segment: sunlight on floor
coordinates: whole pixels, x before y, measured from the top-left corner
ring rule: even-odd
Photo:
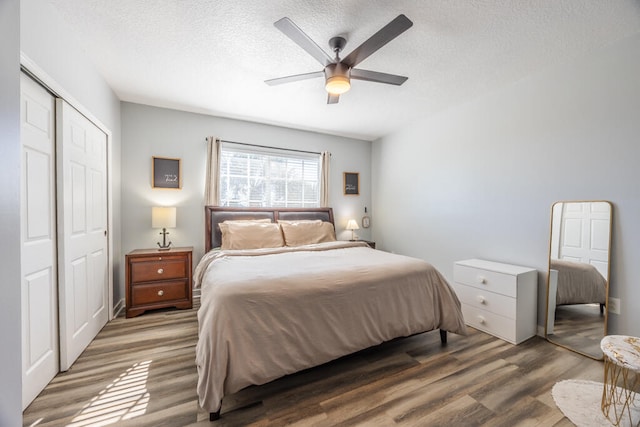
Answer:
[[[71,422],[67,427],[105,426],[136,417],[145,413],[150,396],[146,388],[146,384],[149,372],[149,367],[152,360],[135,364],[92,399]]]

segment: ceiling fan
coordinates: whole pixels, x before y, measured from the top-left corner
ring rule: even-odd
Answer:
[[[412,21],[401,13],[394,19],[345,57],[341,59],[339,55],[346,44],[346,39],[339,36],[334,37],[329,40],[329,45],[336,57],[332,58],[295,24],[289,18],[285,17],[273,23],[276,27],[324,66],[322,71],[294,75],[266,80],[265,84],[274,85],[325,76],[325,88],[328,93],[327,105],[338,103],[340,94],[347,92],[350,88],[351,79],[398,85],[402,85],[409,77],[354,68],[360,63],[413,25]]]

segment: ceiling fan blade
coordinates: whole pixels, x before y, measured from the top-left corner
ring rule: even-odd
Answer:
[[[341,62],[353,68],[365,59],[388,43],[413,25],[412,21],[407,18],[404,14],[401,14],[364,42],[347,56]]]
[[[275,28],[276,27],[324,66],[326,66],[333,63],[333,59],[322,49],[293,22],[287,16],[274,23]]]
[[[325,76],[324,71],[315,72],[300,74],[277,78],[266,80],[265,79],[265,83],[269,85],[277,85],[292,82]]]
[[[328,96],[327,100],[327,104],[336,104],[340,101],[339,100],[340,95],[334,94],[329,93]]]
[[[384,73],[366,70],[358,69],[351,69],[350,75],[351,79],[361,80],[394,85],[402,85],[408,78],[408,77]]]

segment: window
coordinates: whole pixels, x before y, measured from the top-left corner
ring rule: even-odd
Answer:
[[[238,148],[224,144],[221,149],[220,168],[220,206],[265,207],[320,207],[320,156],[316,154],[311,154],[254,148]]]

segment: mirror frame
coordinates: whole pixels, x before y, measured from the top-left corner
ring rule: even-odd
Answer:
[[[609,297],[611,270],[611,258],[613,222],[613,203],[607,200],[561,200],[553,203],[551,207],[551,216],[549,224],[549,244],[547,262],[546,295],[544,330],[544,337],[549,342],[577,353],[596,360],[603,360],[603,356],[598,357],[560,343],[549,338],[548,330],[549,308],[550,276],[551,264],[552,242],[554,207],[559,203],[605,203],[609,205],[610,212],[607,263],[607,271],[605,295],[604,320],[604,325],[603,336],[607,335],[608,328],[609,308]]]

